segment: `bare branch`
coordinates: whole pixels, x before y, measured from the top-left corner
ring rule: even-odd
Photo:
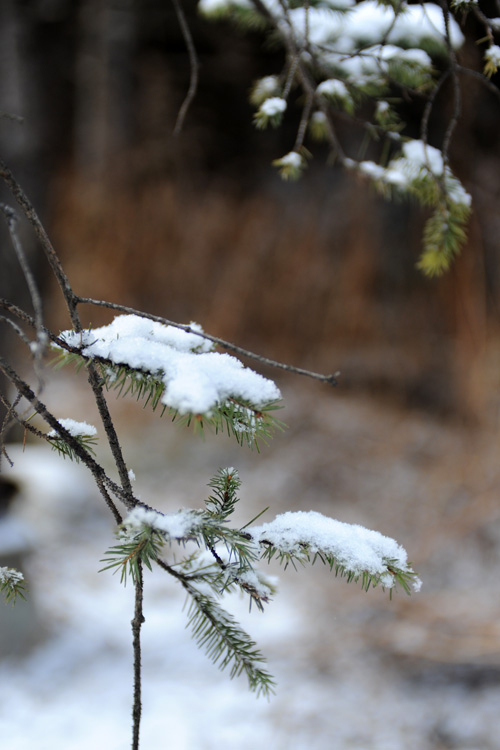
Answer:
[[[190,81],[188,90],[185,98],[179,110],[174,128],[173,135],[176,137],[181,133],[186,115],[191,104],[196,94],[198,85],[198,79],[199,63],[192,35],[183,10],[180,0],[172,0],[179,24],[186,46],[188,53],[190,65]]]
[[[141,698],[142,686],[141,681],[142,677],[141,658],[141,628],[145,620],[143,613],[143,578],[142,563],[140,559],[137,562],[137,578],[135,584],[135,602],[134,617],[132,621],[133,645],[133,669],[134,673],[133,702],[132,714],[133,724],[132,750],[139,750],[139,737],[142,708]]]
[[[99,486],[104,485],[130,509],[139,503],[138,499],[132,496],[109,478],[104,470],[69,432],[63,426],[40,400],[29,386],[7,362],[0,356],[0,369],[15,387],[19,395],[29,401],[38,414],[61,436],[83,463],[87,466],[96,480],[100,480]],[[24,426],[25,421],[14,412],[12,416]]]
[[[244,357],[257,361],[261,364],[309,377],[336,386],[339,372],[328,375],[322,374],[296,367],[267,358],[257,354],[212,335],[193,330],[190,325],[177,323],[169,320],[163,317],[143,312],[131,307],[105,301],[88,298],[78,297],[78,303],[83,304],[88,304],[115,310],[129,314],[133,314],[150,320],[175,327],[185,331],[188,333],[193,333],[209,340],[227,350]]]
[[[43,320],[43,311],[41,297],[29,265],[17,232],[17,224],[18,218],[15,212],[10,206],[0,203],[0,210],[5,216],[11,239],[17,258],[27,284],[35,314],[36,340],[36,346],[32,347],[32,351],[34,359],[34,366],[38,379],[40,391],[42,389],[43,383],[41,368],[42,359],[46,350],[48,340],[44,329]]]
[[[493,94],[496,98],[500,99],[500,89],[480,72],[473,69],[467,68],[457,64],[456,69],[460,74],[468,75],[472,77],[477,80],[484,85],[489,92]]]
[[[71,320],[75,330],[81,330],[81,323],[76,308],[75,295],[70,285],[59,259],[47,234],[34,208],[12,173],[4,163],[0,160],[0,176],[4,181],[14,197],[23,210],[25,215],[32,225],[39,240],[49,263],[61,289],[67,305]]]

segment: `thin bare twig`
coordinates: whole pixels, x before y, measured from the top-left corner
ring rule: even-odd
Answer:
[[[499,99],[500,99],[500,89],[480,72],[473,69],[470,69],[457,64],[456,67],[457,72],[461,74],[468,75],[474,78],[484,85],[489,92]]]
[[[76,308],[75,295],[58,257],[50,240],[34,208],[12,173],[4,163],[0,160],[0,178],[2,178],[10,190],[13,196],[21,207],[25,215],[33,227],[64,296],[73,326],[77,331],[81,330],[81,323]]]
[[[7,185],[36,232],[51,268],[59,284],[66,303],[74,330],[78,332],[82,330],[81,321],[77,310],[78,298],[72,288],[56,252],[34,208],[10,170],[4,163],[0,161],[0,176]],[[133,505],[133,493],[129,476],[118,436],[111,418],[103,392],[102,384],[93,363],[88,364],[89,380],[113,456],[128,503]]]
[[[9,318],[4,315],[0,315],[0,321],[9,325],[28,348],[30,348],[32,342],[28,338],[23,331],[13,320]]]
[[[450,71],[446,70],[441,76],[431,94],[429,97],[425,106],[421,122],[420,131],[421,140],[427,145],[428,140],[428,126],[431,113],[437,96],[443,85],[450,75]]]
[[[81,304],[88,304],[107,308],[130,314],[137,315],[144,318],[180,329],[197,335],[241,356],[257,361],[261,364],[286,371],[306,376],[336,386],[339,372],[328,375],[318,373],[279,362],[257,354],[212,335],[194,330],[190,325],[177,323],[169,320],[163,317],[143,312],[131,307],[105,301],[88,298],[79,297],[77,301]]]
[[[461,92],[457,69],[457,62],[455,52],[451,43],[449,23],[449,13],[447,4],[441,0],[441,5],[445,29],[445,36],[450,64],[449,69],[452,77],[453,85],[453,112],[445,133],[442,146],[443,162],[445,166],[449,163],[449,149],[452,137],[460,117],[461,111]]]
[[[198,86],[199,70],[199,62],[191,32],[184,13],[180,0],[172,0],[184,41],[188,52],[190,67],[190,81],[187,93],[178,113],[173,133],[175,138],[181,133],[186,115],[196,94]]]
[[[0,357],[0,369],[15,387],[20,395],[30,402],[38,414],[59,434],[91,472],[95,479],[100,481],[104,485],[130,509],[139,503],[138,499],[132,496],[109,478],[104,470],[69,432],[63,426],[41,401],[27,384],[3,357]],[[17,422],[23,419],[14,413]]]
[[[14,210],[9,206],[0,202],[0,210],[4,214],[11,238],[12,243],[20,266],[26,281],[35,313],[35,324],[38,332],[43,328],[43,311],[41,298],[33,275],[30,268],[17,232],[17,226],[18,218]]]
[[[293,150],[298,152],[302,148],[304,141],[308,124],[309,124],[314,97],[309,91],[306,95],[306,101],[302,112],[301,121],[300,121]]]
[[[137,576],[135,584],[135,600],[134,617],[132,621],[133,647],[133,661],[134,675],[132,715],[133,723],[132,750],[139,750],[139,738],[142,709],[141,690],[142,686],[141,681],[142,676],[141,661],[141,627],[145,620],[143,613],[143,578],[142,563],[139,558],[137,561]]]
[[[7,453],[5,445],[6,436],[11,426],[16,420],[15,414],[16,414],[15,410],[21,399],[21,395],[18,393],[12,405],[0,392],[0,401],[4,406],[6,410],[6,413],[2,422],[0,433],[0,467],[1,465],[1,456],[4,455],[12,468],[13,463]]]
[[[17,231],[17,226],[18,218],[14,210],[9,206],[0,202],[0,210],[4,214],[14,250],[26,282],[29,292],[35,315],[36,343],[31,349],[34,360],[34,368],[38,379],[39,387],[42,391],[43,381],[41,367],[42,360],[46,350],[48,339],[44,329],[43,320],[43,310],[41,297],[32,272],[30,268],[20,240]]]

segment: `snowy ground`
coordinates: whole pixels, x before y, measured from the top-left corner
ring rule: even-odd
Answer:
[[[370,403],[330,394],[317,403],[315,389],[296,394],[285,391],[289,430],[259,456],[219,439],[199,440],[156,418],[152,423],[135,405],[121,408],[117,418],[129,427],[125,448],[143,500],[169,511],[185,505],[200,507],[208,479],[220,465],[237,465],[242,479],[242,523],[270,504],[267,520],[288,509],[314,509],[344,521],[360,523],[394,537],[406,547],[425,586],[410,599],[401,593],[391,601],[381,590],[365,593],[319,569],[279,572],[282,590],[264,613],[248,613],[246,602],[235,599],[230,607],[259,644],[278,683],[277,695],[268,702],[248,694],[244,678],[232,682],[198,651],[185,628],[182,593],[161,573],[147,576],[143,646],[144,684],[142,743],[143,750],[210,750],[221,747],[247,750],[268,743],[278,750],[444,750],[450,748],[481,750],[498,749],[500,690],[500,619],[497,576],[500,540],[498,438]],[[0,664],[0,745],[11,750],[78,750],[91,747],[118,750],[130,746],[131,658],[131,589],[124,589],[110,573],[98,573],[100,557],[112,541],[111,526],[84,472],[40,448],[30,445],[25,453],[14,447],[15,475],[23,479],[25,491],[17,513],[30,530],[35,547],[27,566],[41,641],[24,657],[7,657]],[[85,400],[60,415],[91,421]],[[52,398],[65,404],[63,382]],[[3,627],[13,611],[4,608],[0,613]]]

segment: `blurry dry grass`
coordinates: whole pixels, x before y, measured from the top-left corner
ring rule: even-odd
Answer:
[[[109,186],[92,184],[67,173],[61,175],[53,188],[51,233],[76,290],[83,295],[120,302],[183,322],[197,320],[210,332],[265,354],[315,369],[342,370],[344,388],[381,395],[400,403],[464,417],[480,418],[490,410],[485,380],[498,378],[486,366],[495,350],[486,311],[486,288],[479,231],[473,224],[469,246],[448,275],[438,280],[423,279],[414,267],[420,247],[421,217],[418,211],[391,212],[362,185],[338,180],[330,184],[306,183],[300,190],[280,191],[275,187],[245,196],[237,195],[226,185],[193,192],[164,179],[146,180],[109,178]],[[88,311],[88,321],[94,326],[110,318],[108,313],[94,309]],[[56,326],[62,319],[62,304],[54,297],[51,308]]]

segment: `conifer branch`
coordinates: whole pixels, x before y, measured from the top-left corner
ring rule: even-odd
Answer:
[[[222,670],[229,666],[231,679],[245,673],[248,679],[249,688],[256,693],[257,697],[261,695],[268,697],[274,692],[275,682],[271,675],[261,666],[266,661],[254,642],[241,628],[231,615],[221,608],[214,599],[202,593],[190,584],[185,584],[185,588],[190,597],[188,612],[188,625],[191,629],[193,637],[198,647],[204,648],[209,658]]]
[[[18,596],[25,601],[25,598],[26,589],[23,574],[13,568],[5,567],[0,567],[0,591],[4,596],[5,603],[15,604]]]

